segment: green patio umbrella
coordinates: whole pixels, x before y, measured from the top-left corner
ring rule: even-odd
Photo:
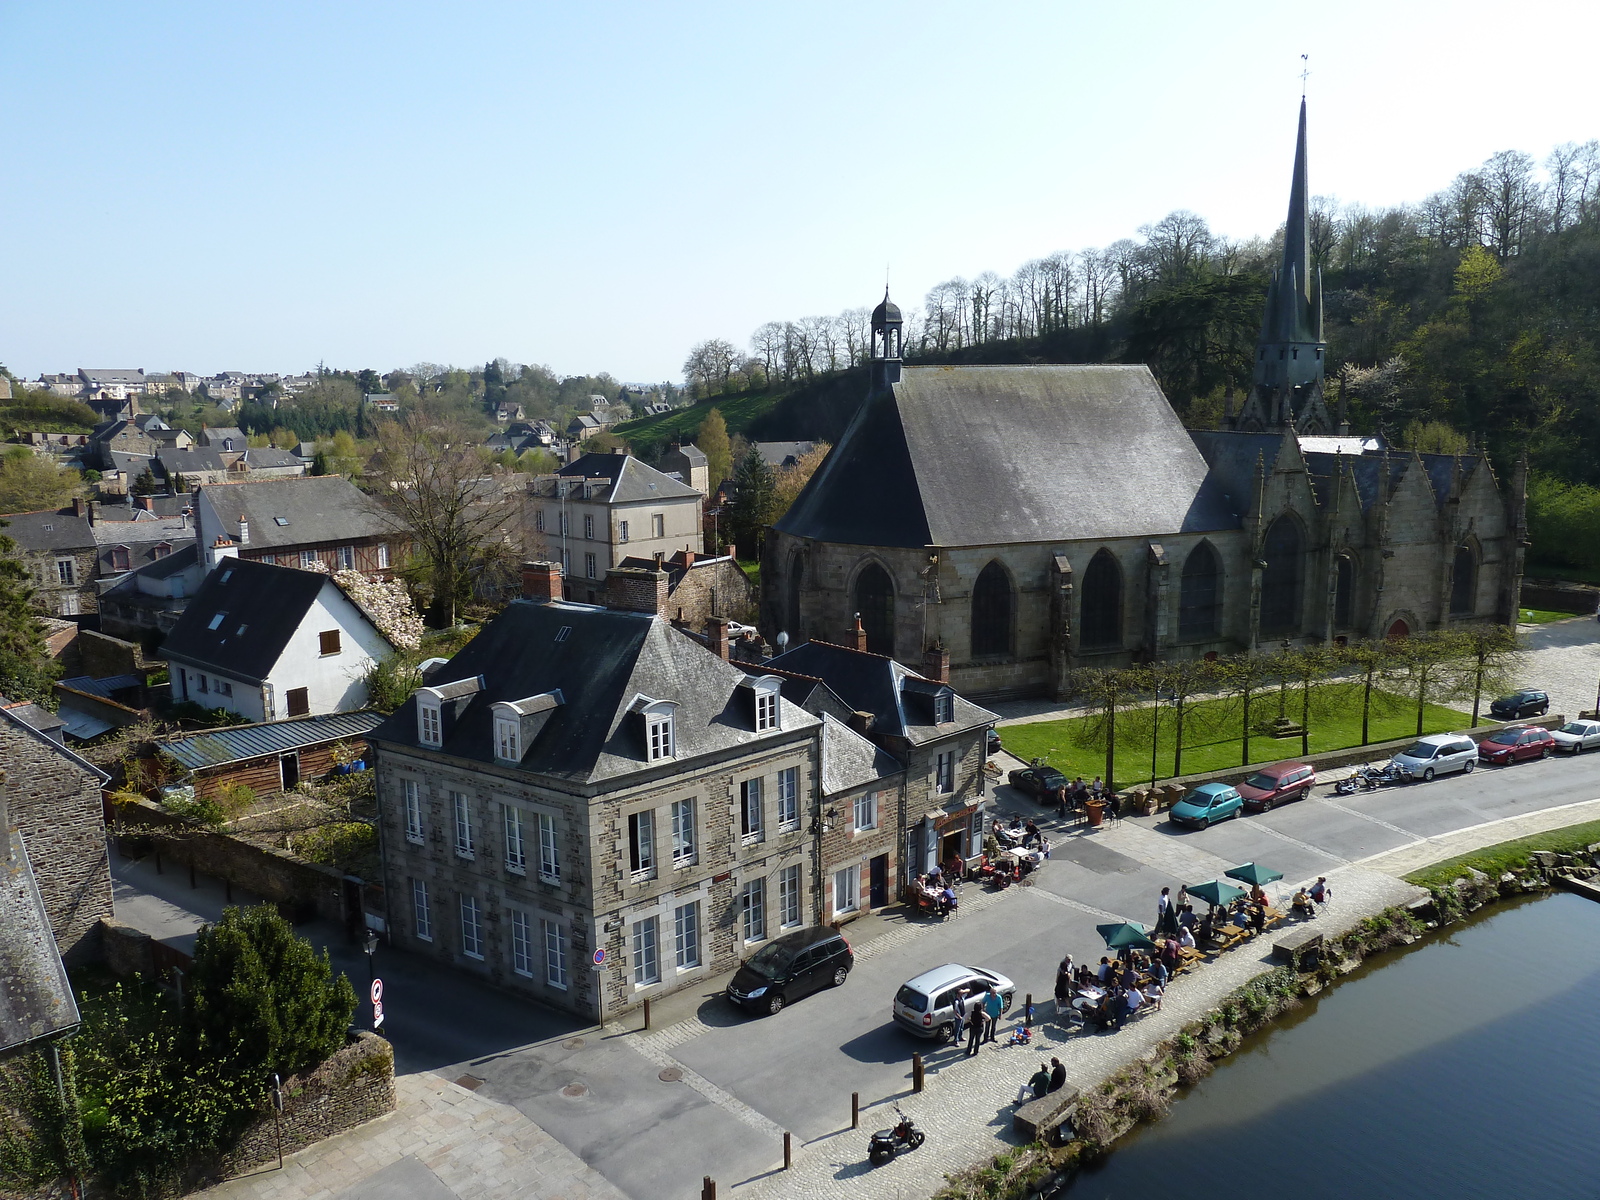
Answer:
[[[1225,872],[1226,877],[1238,880],[1253,886],[1260,886],[1283,878],[1283,874],[1251,862],[1231,869]]]
[[[1156,944],[1149,939],[1147,927],[1137,922],[1120,922],[1095,926],[1096,930],[1103,938],[1108,949],[1154,949]]]
[[[1244,895],[1245,890],[1217,880],[1213,880],[1195,885],[1188,885],[1185,889],[1190,896],[1197,897],[1212,906],[1225,905]]]

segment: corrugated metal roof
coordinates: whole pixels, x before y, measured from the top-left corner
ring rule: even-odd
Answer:
[[[144,683],[144,676],[137,674],[124,674],[97,679],[90,676],[82,676],[61,680],[62,686],[111,700],[115,691],[138,687]]]
[[[161,752],[192,771],[299,749],[306,746],[343,738],[362,737],[384,720],[383,714],[363,711],[332,714],[212,730],[163,742],[158,746]]]

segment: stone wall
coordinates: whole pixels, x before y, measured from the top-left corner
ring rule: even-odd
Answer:
[[[708,617],[719,616],[742,622],[752,621],[756,613],[754,590],[742,569],[731,558],[718,561],[699,563],[684,571],[669,596],[663,613],[694,630],[702,630]]]
[[[285,1156],[392,1112],[396,1107],[393,1050],[389,1042],[369,1032],[360,1032],[355,1039],[311,1071],[283,1081],[284,1110],[281,1121],[282,1152]],[[209,1173],[215,1181],[240,1175],[277,1160],[280,1128],[269,1099],[233,1149]]]
[[[1594,614],[1600,606],[1600,588],[1560,581],[1544,580],[1532,580],[1523,583],[1520,592],[1520,602],[1523,607],[1583,615]]]
[[[23,836],[59,951],[70,966],[96,955],[95,931],[98,920],[112,915],[112,895],[101,802],[100,777],[77,758],[31,730],[0,719],[0,767],[4,772],[3,787],[11,821]]]
[[[125,674],[141,674],[164,667],[164,663],[147,659],[138,644],[90,630],[83,630],[78,636],[79,672],[98,679]]]
[[[301,860],[287,851],[246,841],[228,834],[190,826],[155,803],[143,800],[118,806],[119,838],[147,832],[165,863],[195,868],[280,905],[292,920],[304,920],[314,915],[330,921],[345,921],[342,873],[333,868]]]

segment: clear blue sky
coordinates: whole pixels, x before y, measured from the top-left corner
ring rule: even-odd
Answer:
[[[687,4],[683,3],[87,3],[8,0],[0,8],[0,127],[7,181],[0,191],[0,362],[25,375],[85,367],[298,372],[316,364],[384,370],[422,360],[465,365],[499,355],[573,372],[608,370],[626,381],[677,377],[688,346],[711,335],[744,344],[756,324],[876,302],[888,262],[897,299],[914,306],[932,284],[1063,249],[1106,244],[1179,207],[1195,210],[1228,236],[1271,235],[1285,208],[1301,52],[1310,52],[1312,190],[1371,205],[1417,200],[1501,148],[1544,155],[1554,143],[1600,136],[1592,59],[1600,30],[1600,4],[1528,0],[1518,4],[1393,0],[1325,4],[1172,2]]]

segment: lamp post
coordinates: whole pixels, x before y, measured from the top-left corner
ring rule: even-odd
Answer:
[[[371,1027],[375,1033],[377,1031],[376,1016],[376,1001],[372,999],[376,978],[375,974],[374,955],[380,941],[375,932],[369,928],[366,932],[363,948],[368,963],[369,977],[368,997],[373,1006],[373,1019]]]

